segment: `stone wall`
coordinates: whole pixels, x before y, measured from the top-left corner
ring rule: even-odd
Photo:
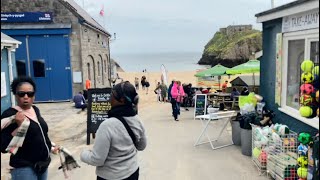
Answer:
[[[110,61],[109,46],[109,37],[103,33],[91,27],[79,23],[78,17],[76,17],[73,13],[57,0],[1,0],[1,12],[53,12],[53,23],[58,24],[71,24],[72,30],[71,34],[69,35],[70,39],[70,61],[72,69],[71,72],[71,77],[74,72],[82,72],[82,83],[72,83],[72,92],[74,94],[85,89],[85,81],[90,77],[88,74],[89,70],[88,69],[87,63],[90,63],[91,80],[92,88],[96,87],[99,88],[111,86],[109,78]],[[10,23],[15,25],[26,24],[31,24],[29,23]],[[70,82],[73,82],[72,78]]]
[[[252,25],[229,25],[228,27],[224,28],[220,28],[220,32],[224,34],[227,34],[228,36],[231,35],[236,34],[234,33],[248,30],[252,30]]]

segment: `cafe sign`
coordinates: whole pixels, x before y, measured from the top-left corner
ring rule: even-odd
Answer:
[[[297,14],[289,16],[283,17],[282,26],[282,32],[288,32],[299,31],[303,30],[319,28],[319,9],[315,9],[317,10],[313,10]]]

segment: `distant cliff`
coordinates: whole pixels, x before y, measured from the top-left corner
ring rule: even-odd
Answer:
[[[236,26],[229,26],[226,28],[221,28],[219,32],[216,32],[214,36],[206,45],[201,59],[199,60],[198,64],[205,65],[215,65],[219,63],[223,65],[228,67],[232,67],[241,63],[245,62],[253,57],[253,53],[257,52],[262,50],[262,33],[257,30],[253,30],[251,25],[238,25]]]

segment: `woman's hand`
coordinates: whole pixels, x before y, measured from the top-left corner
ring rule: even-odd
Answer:
[[[26,117],[22,111],[18,111],[20,112],[17,112],[15,118],[15,122],[19,125],[17,126],[21,126],[21,125]]]
[[[51,151],[53,154],[57,154],[60,150],[60,146],[54,146],[56,147],[52,147]]]

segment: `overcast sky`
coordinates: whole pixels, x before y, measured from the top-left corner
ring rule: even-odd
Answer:
[[[225,27],[229,25],[252,24],[255,29],[261,30],[262,25],[256,22],[255,14],[262,12],[271,8],[271,0],[74,0],[82,7],[84,5],[86,11],[102,25],[105,27],[110,34],[116,33],[116,40],[111,43],[111,51],[116,54],[123,53],[134,53],[175,52],[202,52],[206,44],[221,27]],[[275,0],[275,6],[279,6],[295,0]],[[104,17],[98,16],[103,5],[104,7]]]

